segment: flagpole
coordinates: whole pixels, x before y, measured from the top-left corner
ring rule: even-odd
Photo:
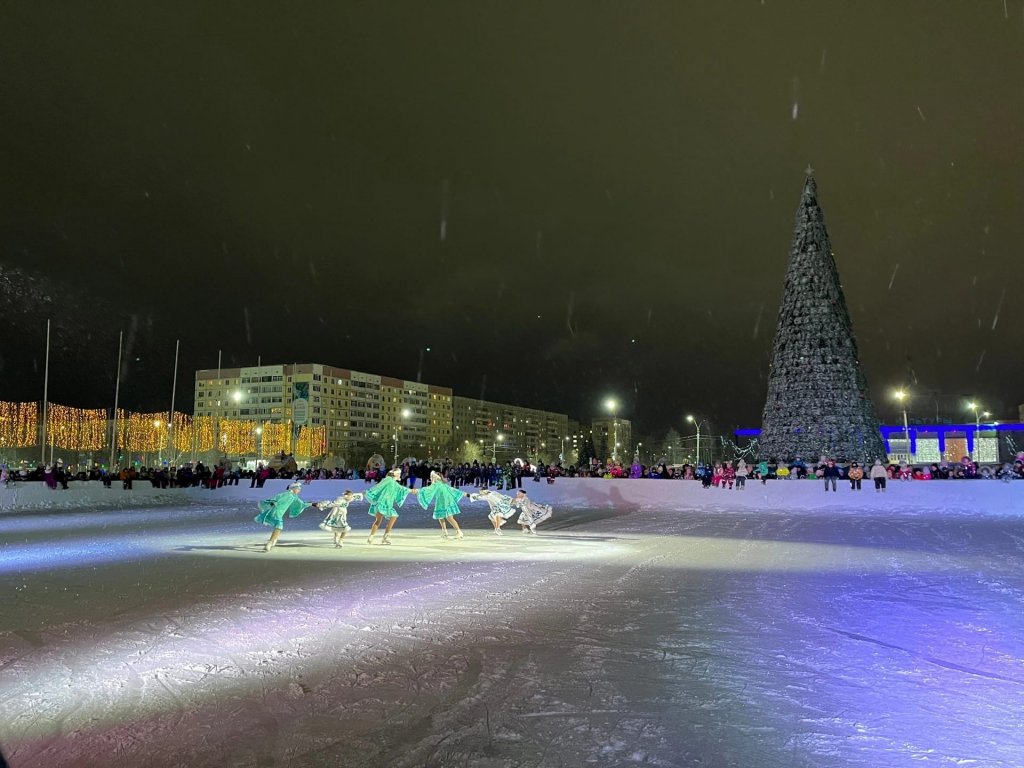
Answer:
[[[118,433],[119,384],[122,358],[123,338],[123,330],[119,332],[119,342],[118,359],[116,375],[114,411],[111,441],[110,458],[108,469],[109,473],[113,471]]]
[[[46,350],[44,376],[44,393],[43,404],[42,427],[41,452],[41,464],[45,464],[46,454],[47,421],[48,409],[48,377],[49,361],[50,339],[50,319],[47,320],[46,343]]]
[[[195,465],[196,457],[197,435],[199,428],[199,417],[193,408],[191,438],[191,464]],[[198,371],[196,371],[194,375],[194,384],[193,391],[194,393],[198,391]]]
[[[220,426],[221,418],[221,409],[222,397],[219,397],[217,401],[215,422],[214,426],[215,430],[214,441],[213,447],[215,460],[219,463],[221,444]],[[217,381],[218,391],[223,395],[220,389],[221,385],[221,372],[222,350],[218,350]]]

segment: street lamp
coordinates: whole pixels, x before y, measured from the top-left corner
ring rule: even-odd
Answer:
[[[255,430],[257,437],[257,464],[261,463],[262,459],[262,446],[263,448],[262,437],[263,429],[261,426],[257,426]]]
[[[559,462],[565,462],[564,449],[564,445],[566,440],[570,440],[569,436],[561,437],[560,444]]]
[[[618,459],[617,450],[618,446],[617,423],[616,413],[618,406],[618,404],[615,398],[608,398],[605,403],[606,409],[612,414],[613,422],[613,448],[612,459],[615,463]]]
[[[395,431],[393,435],[394,453],[394,460],[393,467],[398,468],[398,434],[401,427],[400,424],[395,426]],[[403,420],[409,418],[411,414],[410,410],[407,407],[401,410],[401,416]]]
[[[496,438],[494,443],[492,443],[492,464],[496,464],[496,449],[497,443],[503,441],[503,435],[500,433],[496,433]]]
[[[912,451],[911,445],[912,445],[909,434],[908,420],[906,406],[906,401],[909,397],[907,392],[902,389],[894,391],[894,396],[900,404],[902,412],[904,431],[904,435],[907,445],[908,459],[911,464],[915,464],[915,451]]]
[[[160,433],[161,421],[157,420],[153,420],[153,425],[156,431],[156,439],[158,447],[158,465],[162,464],[162,442]]]
[[[687,415],[686,420],[694,425],[696,429],[696,464],[700,466],[700,447],[701,425],[704,420],[697,420],[691,415]]]
[[[976,462],[978,461],[979,451],[978,436],[980,425],[979,405],[976,401],[972,401],[967,404],[968,409],[973,411],[975,418],[975,428],[973,444],[973,449],[971,453],[971,459]],[[988,412],[985,412],[985,416],[989,416]]]

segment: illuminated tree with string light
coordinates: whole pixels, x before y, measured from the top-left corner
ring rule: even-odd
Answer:
[[[859,360],[851,322],[817,194],[816,182],[809,167],[798,210],[773,347],[759,448],[761,457],[789,461],[799,456],[814,459],[823,454],[839,458],[864,460],[886,457],[877,418]]]

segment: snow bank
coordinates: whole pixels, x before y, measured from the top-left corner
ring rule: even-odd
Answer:
[[[561,478],[552,484],[524,479],[523,490],[535,501],[564,509],[609,509],[625,512],[642,509],[691,511],[695,509],[773,510],[782,511],[823,509],[840,510],[851,508],[906,511],[910,509],[951,513],[999,513],[1024,514],[1024,482],[1003,483],[995,480],[890,482],[885,493],[876,493],[868,482],[861,491],[851,491],[848,482],[840,481],[838,491],[825,493],[822,481],[770,481],[764,485],[754,480],[743,490],[703,487],[695,481],[645,480],[610,480],[583,478]],[[123,490],[119,483],[108,489],[98,482],[72,482],[67,490],[50,490],[42,482],[18,483],[0,490],[0,512],[10,510],[104,508],[124,508],[200,502],[258,501],[286,490],[289,480],[271,480],[262,488],[250,488],[248,482],[211,491],[205,488],[159,489],[137,482],[132,492]],[[347,488],[363,492],[371,486],[363,481],[317,480],[303,486],[302,496],[308,500],[335,498]],[[478,489],[465,487],[469,493]]]
[[[156,489],[149,484],[135,483],[131,491],[123,490],[119,481],[112,488],[106,488],[98,481],[70,482],[67,490],[51,490],[42,482],[16,482],[5,488],[0,486],[0,512],[41,509],[120,508],[180,504],[186,501],[186,489]]]
[[[851,490],[847,481],[840,481],[837,492],[825,492],[823,481],[804,480],[792,481],[773,480],[763,485],[758,481],[748,481],[745,490],[706,488],[696,481],[648,480],[612,480],[581,478],[561,478],[552,484],[524,479],[523,489],[533,500],[563,509],[611,509],[624,512],[643,509],[690,511],[702,508],[713,510],[770,510],[774,511],[868,509],[961,514],[1000,513],[1024,514],[1024,482],[1004,483],[996,480],[890,482],[885,492],[877,494],[869,483],[860,491]],[[186,491],[191,497],[204,500],[223,499],[258,501],[286,490],[289,480],[271,480],[261,489],[246,485],[229,486],[213,491],[198,488]],[[316,480],[303,486],[301,496],[312,501],[334,498],[348,488],[363,492],[371,486],[363,481]],[[464,487],[469,493],[478,489]]]

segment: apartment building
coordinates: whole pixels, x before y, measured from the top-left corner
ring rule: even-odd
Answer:
[[[632,442],[632,430],[630,421],[619,417],[609,416],[596,418],[591,421],[590,434],[599,460],[604,461],[613,457],[622,462],[632,462],[636,446]]]
[[[555,462],[560,454],[570,451],[572,439],[567,415],[530,408],[456,396],[452,400],[453,433],[456,444],[474,442],[481,446],[483,455],[490,455],[503,462],[515,458],[533,461]]]
[[[452,389],[313,363],[296,364],[200,370],[196,372],[194,415],[212,417],[217,421],[234,420],[276,424],[290,423],[296,426],[323,426],[326,433],[326,466],[343,458],[350,463],[365,461],[370,454],[378,453],[391,460],[397,454],[419,458],[435,458],[448,449],[452,440]]]

